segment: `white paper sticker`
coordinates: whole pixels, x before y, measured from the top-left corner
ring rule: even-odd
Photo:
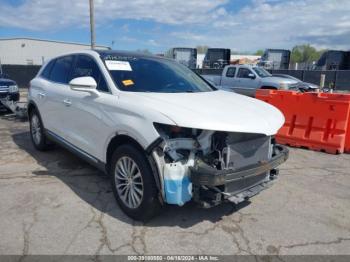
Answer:
[[[128,61],[121,61],[109,60],[105,60],[106,65],[108,69],[109,70],[114,71],[112,70],[125,71],[132,71],[132,69]]]

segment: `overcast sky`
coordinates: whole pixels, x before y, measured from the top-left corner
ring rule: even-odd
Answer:
[[[183,46],[194,47],[198,45],[207,45],[213,47],[224,47],[239,51],[254,51],[258,49],[273,48],[290,48],[297,44],[309,43],[319,48],[350,49],[350,0],[215,0],[95,0],[96,31],[97,43],[110,46],[116,49],[148,49],[154,52],[161,52],[175,46]],[[89,0],[0,0],[0,37],[30,37],[87,43],[90,41],[89,28]]]

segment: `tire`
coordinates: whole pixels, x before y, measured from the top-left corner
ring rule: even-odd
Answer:
[[[110,174],[113,192],[120,207],[127,215],[133,219],[141,221],[146,221],[157,215],[161,207],[158,197],[158,191],[150,165],[144,153],[131,144],[125,144],[118,147],[112,155]]]
[[[30,134],[32,142],[35,148],[40,151],[45,151],[51,148],[51,144],[49,144],[49,142],[44,132],[44,127],[42,123],[41,117],[36,109],[34,109],[30,114],[29,118],[30,128]]]

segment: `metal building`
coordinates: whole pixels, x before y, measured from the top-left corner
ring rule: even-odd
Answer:
[[[28,38],[0,38],[0,63],[3,65],[42,65],[44,61],[53,57],[57,56],[66,52],[82,50],[83,49],[90,49],[90,45],[78,43],[57,41],[40,39]],[[96,49],[110,49],[109,47],[105,46],[96,46]]]

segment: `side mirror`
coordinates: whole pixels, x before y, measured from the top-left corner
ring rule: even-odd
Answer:
[[[249,73],[248,76],[250,79],[255,79],[256,77],[253,73]]]
[[[71,89],[75,91],[87,92],[91,94],[99,95],[99,92],[96,90],[97,84],[93,77],[87,76],[85,77],[79,77],[72,79],[69,83]]]

